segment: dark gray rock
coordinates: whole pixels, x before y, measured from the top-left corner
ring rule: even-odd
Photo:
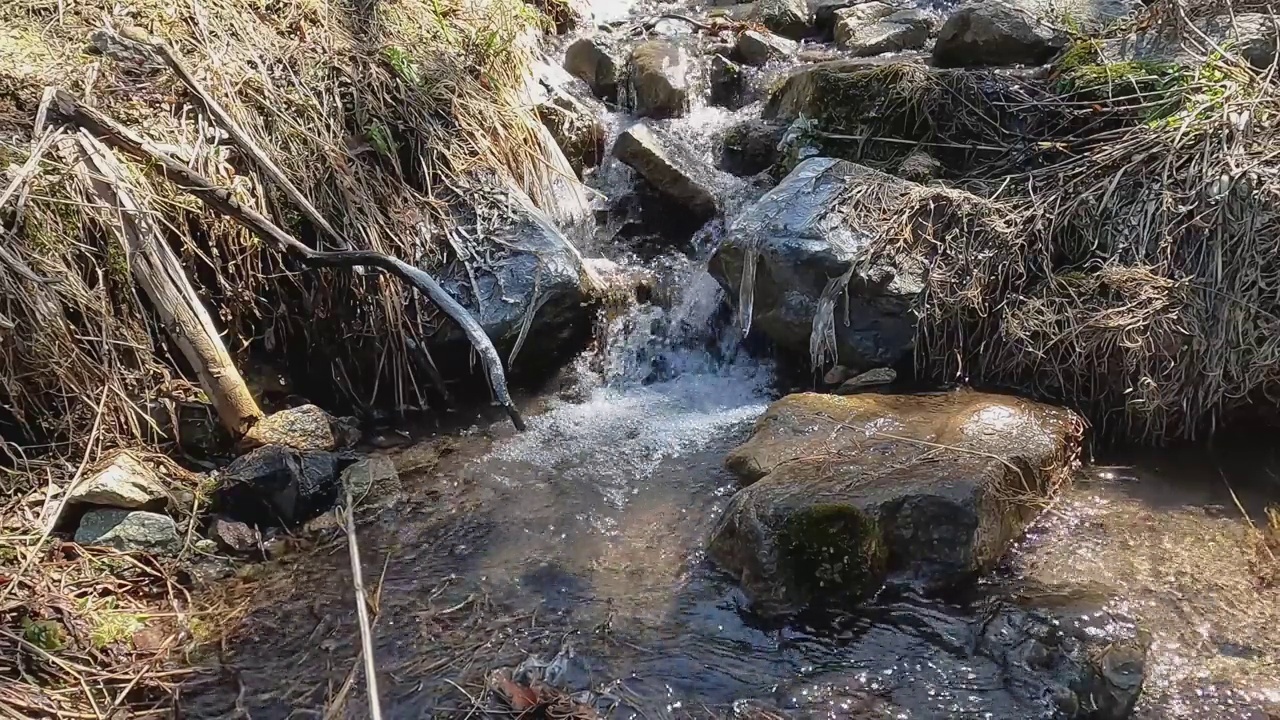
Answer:
[[[755,66],[762,66],[771,61],[789,58],[795,55],[798,51],[799,46],[797,42],[771,33],[748,30],[739,35],[736,47],[736,54],[738,59],[745,64]]]
[[[548,87],[546,98],[536,106],[537,114],[563,152],[574,171],[580,178],[586,169],[595,168],[604,157],[607,129],[604,123],[605,108],[602,103],[592,97],[577,93],[569,86]]]
[[[681,116],[687,112],[690,100],[692,64],[688,51],[676,44],[660,40],[650,40],[637,45],[631,52],[627,71],[628,105],[637,116],[655,118],[668,118]]]
[[[1267,69],[1278,61],[1277,38],[1280,33],[1280,21],[1272,16],[1259,13],[1239,13],[1195,20],[1197,29],[1219,46],[1228,47],[1247,62],[1260,69]],[[1203,61],[1184,46],[1180,30],[1175,26],[1157,25],[1134,34],[1101,41],[1101,55],[1109,62],[1149,62],[1197,66]]]
[[[818,394],[790,395],[774,403],[756,425],[754,437],[730,454],[725,464],[748,485],[733,497],[712,534],[708,555],[737,578],[756,612],[775,617],[810,609],[846,606],[869,598],[888,580],[929,594],[965,586],[992,567],[1052,493],[1073,471],[1083,435],[1083,422],[1070,411],[1020,399],[965,391],[909,396],[868,393],[844,397]]]
[[[89,511],[82,517],[74,538],[78,544],[110,547],[127,552],[137,551],[158,555],[176,555],[182,550],[183,544],[173,519],[166,515],[151,512],[116,509],[102,509]]]
[[[932,31],[932,20],[927,14],[916,10],[908,10],[894,13],[878,21],[855,28],[846,23],[838,23],[836,27],[836,37],[838,45],[855,57],[869,57],[886,53],[921,49],[926,45]]]
[[[761,119],[749,119],[733,125],[725,132],[719,166],[721,170],[740,176],[753,176],[766,170],[775,164],[780,158],[779,144],[786,130],[786,126]]]
[[[840,322],[833,322],[837,362],[858,371],[895,364],[912,350],[915,334],[915,301],[922,287],[919,267],[868,261],[865,254],[874,236],[863,203],[849,199],[856,191],[871,190],[882,196],[897,196],[911,191],[912,184],[850,162],[825,158],[804,159],[780,184],[737,217],[710,262],[709,270],[733,300],[739,300],[748,256],[756,256],[750,327],[757,328],[785,350],[813,355],[810,339],[815,322],[832,321],[831,308],[840,305]],[[834,304],[820,315],[818,305],[826,292]],[[847,275],[845,290],[830,284]]]
[[[955,67],[1021,65],[1040,65],[1049,60],[1068,43],[1069,37],[1063,28],[1008,0],[978,0],[960,8],[950,15],[939,32],[933,53],[933,63],[939,67]]]
[[[215,542],[219,549],[229,552],[243,554],[252,552],[259,548],[260,538],[258,532],[245,523],[223,517],[215,517],[210,523],[207,533],[209,539]]]
[[[563,66],[572,75],[585,82],[597,98],[608,101],[616,101],[622,65],[616,48],[611,41],[602,36],[580,38],[567,48]]]
[[[749,103],[746,97],[748,86],[748,79],[743,68],[739,65],[720,55],[711,57],[709,74],[710,86],[710,100],[711,104],[733,110],[739,109]]]
[[[278,445],[271,445],[258,448],[236,459],[222,471],[219,486],[214,495],[214,509],[230,518],[260,527],[291,526],[300,523],[333,506],[339,495],[339,473],[343,462],[338,454],[316,451],[302,451]]]
[[[752,18],[762,24],[769,30],[790,39],[799,40],[810,34],[809,15],[805,0],[757,0]]]
[[[676,137],[657,130],[646,121],[639,121],[630,126],[620,134],[613,149],[614,156],[635,170],[657,193],[698,219],[705,220],[716,214],[718,205],[713,185],[713,170],[700,162],[686,146]]]
[[[589,315],[590,281],[583,269],[581,255],[556,224],[516,187],[480,187],[471,197],[474,221],[461,223],[477,246],[469,244],[474,254],[455,259],[439,274],[441,285],[470,311],[498,348],[508,354],[523,334],[527,342],[518,357],[529,357],[531,361],[548,360],[577,352]],[[450,363],[453,356],[460,359],[453,366],[469,367],[470,345],[460,327],[443,319],[430,338],[432,356],[436,362]]]

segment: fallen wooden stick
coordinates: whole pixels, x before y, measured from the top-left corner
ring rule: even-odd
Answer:
[[[219,186],[157,148],[151,143],[104,114],[85,105],[64,90],[57,90],[53,106],[61,116],[87,130],[106,144],[140,160],[215,210],[239,222],[262,239],[283,249],[310,267],[376,267],[398,277],[424,294],[460,326],[480,357],[496,400],[503,405],[517,430],[525,430],[525,424],[509,393],[500,356],[491,341],[471,314],[428,273],[394,257],[368,250],[318,251],[305,245],[253,209],[242,204],[225,188]]]
[[[376,666],[371,625],[368,610],[354,519],[354,503],[349,487],[345,487],[345,527],[348,539],[349,551],[360,634],[364,668],[371,720],[381,720],[381,708],[376,676]]]

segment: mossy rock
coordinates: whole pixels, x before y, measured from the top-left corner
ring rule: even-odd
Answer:
[[[1012,397],[965,391],[905,396],[874,394],[851,396],[797,394],[774,403],[758,423],[753,438],[730,454],[726,464],[748,484],[731,501],[712,536],[708,554],[737,577],[756,611],[767,616],[786,616],[806,609],[848,606],[870,597],[888,580],[929,594],[959,590],[993,565],[1071,473],[1080,448],[1083,423],[1073,412]]]

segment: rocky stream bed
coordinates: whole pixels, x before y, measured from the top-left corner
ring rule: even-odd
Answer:
[[[74,498],[76,541],[165,554],[195,542],[211,555],[267,556],[252,564],[205,563],[194,573],[198,592],[227,595],[246,615],[222,643],[193,660],[208,670],[182,690],[183,717],[365,717],[349,568],[333,506],[346,489],[356,497],[384,711],[391,718],[502,716],[660,718],[1272,718],[1280,716],[1280,602],[1255,568],[1256,540],[1247,519],[1277,493],[1269,447],[1225,455],[1173,452],[1100,460],[1090,457],[1085,420],[1067,408],[910,378],[921,264],[870,256],[868,216],[986,159],[978,145],[903,152],[892,173],[835,157],[848,136],[812,134],[811,119],[872,98],[858,82],[867,69],[903,61],[920,72],[978,66],[988,94],[1008,93],[1069,45],[1070,36],[1128,17],[1137,4],[984,0],[968,5],[786,0],[738,5],[611,3],[582,8],[577,27],[548,45],[529,92],[570,169],[560,213],[525,209],[506,229],[510,260],[475,276],[463,262],[445,279],[500,345],[560,370],[551,381],[518,399],[529,425],[521,434],[483,408],[438,428],[400,428],[406,443],[358,441],[352,427],[308,405],[291,411],[287,447],[264,425],[249,441],[256,448],[219,472],[207,537],[183,537],[142,459],[124,454]],[[573,356],[594,320],[582,308],[584,274],[638,298],[600,314],[593,346]],[[1206,30],[1237,41],[1255,65],[1274,57],[1261,16]],[[1141,32],[1110,48],[1125,58],[1165,57],[1171,49]],[[947,200],[963,212],[966,194]]]

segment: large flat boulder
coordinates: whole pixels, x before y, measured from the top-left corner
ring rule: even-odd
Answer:
[[[860,193],[892,198],[910,193],[915,185],[851,162],[813,157],[797,166],[780,184],[743,212],[734,222],[708,265],[711,273],[738,304],[741,317],[783,348],[824,362],[833,352],[841,365],[858,370],[894,364],[912,351],[916,328],[915,302],[922,287],[919,268],[876,261],[868,256],[877,231]],[[832,315],[839,305],[838,320]]]
[[[730,454],[726,465],[748,485],[733,497],[713,533],[708,553],[720,566],[736,576],[756,611],[771,616],[792,614],[806,609],[847,605],[869,598],[888,580],[931,594],[961,587],[992,567],[1043,504],[1073,471],[1082,440],[1083,421],[1070,411],[1013,397],[961,391],[923,395],[792,395],[775,402],[758,422],[753,438]]]
[[[918,50],[925,46],[933,29],[932,19],[924,12],[913,10],[903,10],[866,25],[851,27],[843,23],[836,26],[836,39],[839,46],[855,57],[868,57],[907,50]]]

